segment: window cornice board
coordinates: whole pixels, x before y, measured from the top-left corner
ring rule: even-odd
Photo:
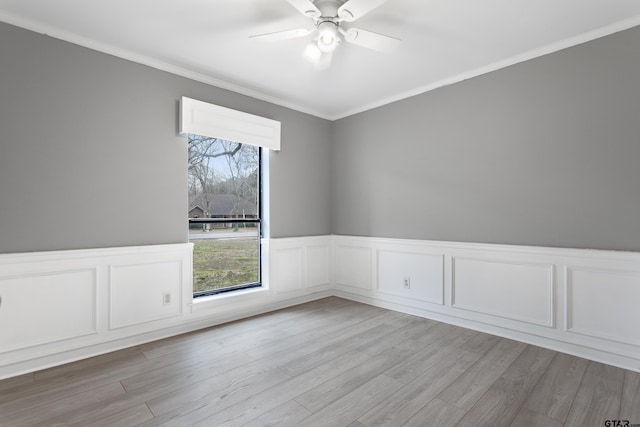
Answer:
[[[281,128],[281,123],[278,121],[227,108],[182,96],[180,104],[180,134],[194,134],[216,138],[273,149],[280,150]]]

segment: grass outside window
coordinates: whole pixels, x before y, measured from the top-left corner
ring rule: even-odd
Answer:
[[[194,286],[194,293],[203,291],[219,289],[240,284],[259,282],[258,257],[258,244],[257,237],[252,238],[235,238],[195,239],[190,241],[194,244],[193,268]]]

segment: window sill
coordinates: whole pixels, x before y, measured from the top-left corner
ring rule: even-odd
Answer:
[[[197,312],[207,310],[224,305],[225,307],[229,304],[241,304],[247,301],[251,301],[255,299],[262,299],[269,293],[269,289],[263,286],[261,287],[252,288],[217,294],[218,295],[205,296],[193,299],[192,312]]]

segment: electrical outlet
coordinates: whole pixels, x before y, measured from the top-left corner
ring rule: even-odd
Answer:
[[[405,289],[410,289],[410,277],[406,276],[408,277],[404,277],[403,281],[403,285]]]
[[[164,293],[163,296],[163,305],[170,305],[171,303],[171,293]]]

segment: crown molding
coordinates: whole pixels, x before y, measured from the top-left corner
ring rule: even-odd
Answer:
[[[421,94],[495,71],[568,48],[632,28],[640,24],[640,14],[631,18],[571,37],[497,61],[487,65],[465,72],[407,91],[368,104],[360,107],[344,111],[338,114],[330,116],[329,120],[333,121],[341,119]]]
[[[431,91],[539,57],[635,27],[640,25],[640,15],[602,27],[506,58],[472,70],[439,80],[386,98],[335,114],[316,110],[263,92],[257,89],[230,82],[174,64],[98,41],[55,27],[40,22],[4,12],[0,12],[0,21],[100,52],[114,56],[156,69],[243,95],[330,121],[338,120]]]
[[[100,42],[53,26],[0,11],[0,21],[57,39],[113,56],[186,78],[240,94],[324,119],[330,120],[330,116],[325,113],[270,95],[255,89],[227,81],[174,64],[105,43]]]

